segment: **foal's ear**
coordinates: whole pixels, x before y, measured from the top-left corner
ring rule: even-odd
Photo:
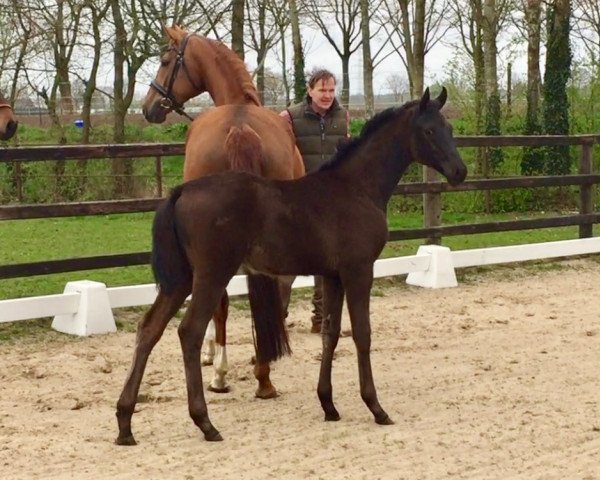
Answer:
[[[442,90],[436,100],[439,104],[439,108],[441,109],[443,107],[447,100],[447,91],[445,87],[442,87]]]
[[[430,94],[429,87],[427,87],[420,101],[419,107],[419,111],[422,112],[426,109],[428,104],[430,100]]]

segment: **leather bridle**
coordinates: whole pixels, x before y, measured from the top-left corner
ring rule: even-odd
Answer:
[[[6,103],[0,103],[0,108],[7,108],[11,110],[12,112],[12,106],[10,104]]]
[[[177,54],[174,67],[173,68],[166,87],[153,80],[150,82],[150,86],[156,90],[163,97],[160,102],[160,106],[165,109],[173,110],[179,114],[184,116],[193,121],[193,118],[185,112],[183,104],[179,103],[173,94],[172,89],[180,69],[184,71],[191,84],[200,91],[202,90],[192,79],[184,61],[184,57],[185,49],[189,40],[192,35],[186,35],[179,46],[173,46],[168,50],[175,50]]]

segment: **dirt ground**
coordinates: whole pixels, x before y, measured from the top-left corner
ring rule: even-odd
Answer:
[[[126,332],[80,339],[65,336],[0,346],[0,479],[188,479],[203,478],[264,479],[508,479],[600,479],[600,310],[599,305],[600,257],[568,261],[461,271],[457,289],[429,290],[406,286],[401,279],[378,281],[372,296],[372,362],[380,400],[396,425],[377,426],[359,396],[355,350],[351,338],[341,338],[334,366],[334,395],[342,420],[326,424],[315,393],[319,365],[320,337],[308,332],[310,305],[304,298],[295,302],[290,315],[293,356],[276,363],[271,376],[282,394],[275,400],[264,401],[253,398],[255,384],[249,363],[253,347],[247,310],[233,309],[229,325],[231,394],[207,394],[210,418],[226,440],[208,444],[188,417],[181,355],[174,320],[151,356],[141,390],[143,400],[132,421],[137,447],[118,447],[113,442],[117,433],[114,407],[131,360],[135,333]]]

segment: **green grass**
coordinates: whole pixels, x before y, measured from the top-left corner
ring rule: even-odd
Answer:
[[[150,233],[153,213],[142,213],[55,219],[45,219],[2,221],[0,232],[0,263],[5,265],[59,259],[148,251],[151,246]],[[105,283],[109,287],[127,285],[151,283],[153,279],[149,265],[132,267],[104,269],[0,280],[0,299],[14,298],[61,293],[67,281],[87,279]],[[556,228],[446,237],[442,239],[442,244],[454,250],[551,241],[577,238],[578,233],[577,226]],[[497,214],[491,215],[469,214],[444,214],[443,224],[471,223],[525,218],[523,214]],[[419,228],[422,224],[422,214],[414,212],[398,212],[390,211],[389,222],[391,229],[406,228]],[[415,254],[423,239],[388,243],[384,250],[382,257],[409,255]]]

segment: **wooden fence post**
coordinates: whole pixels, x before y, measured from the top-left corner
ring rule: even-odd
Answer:
[[[14,162],[15,169],[14,170],[15,179],[15,183],[17,198],[19,203],[23,203],[23,184],[22,167],[21,162]]]
[[[593,184],[582,185],[580,187],[580,203],[579,214],[588,214],[593,213]],[[588,143],[587,142],[582,144],[579,166],[579,174],[588,174],[592,173],[592,154],[593,144],[592,142]],[[588,238],[593,236],[593,223],[579,224],[579,238]]]
[[[156,193],[157,197],[161,198],[163,196],[162,173],[162,165],[161,156],[156,156],[155,159],[155,166],[156,188]]]

